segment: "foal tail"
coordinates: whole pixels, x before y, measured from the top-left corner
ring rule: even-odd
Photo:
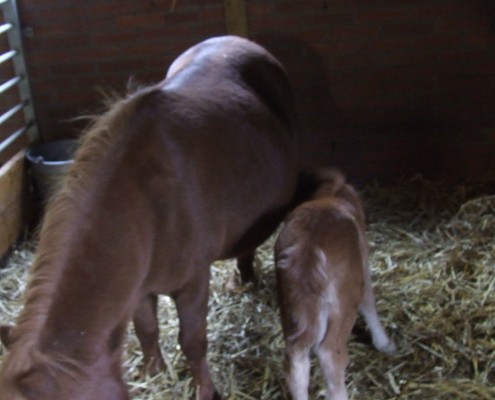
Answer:
[[[322,169],[315,172],[315,176],[318,182],[318,187],[314,195],[315,198],[322,196],[335,197],[340,190],[346,185],[346,180],[343,174],[340,170],[336,168],[331,167]]]
[[[328,167],[319,169],[302,171],[299,176],[298,181],[297,190],[292,203],[292,208],[294,208],[309,200],[324,196],[334,197],[346,184],[346,180],[345,177],[340,170],[334,167]]]

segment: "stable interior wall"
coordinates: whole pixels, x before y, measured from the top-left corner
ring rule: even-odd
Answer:
[[[25,123],[23,113],[20,111],[10,116],[12,117],[0,125],[0,142],[6,139],[15,132],[23,127]],[[18,86],[14,85],[0,94],[0,115],[2,115],[10,110],[21,102]],[[16,141],[0,152],[0,167],[5,164],[21,150],[27,146],[28,142],[27,135],[23,135]],[[8,60],[0,64],[0,84],[7,82],[16,76],[12,60]],[[3,54],[11,50],[7,34],[3,33],[0,37],[0,54]],[[0,24],[4,24],[3,15],[0,11]]]
[[[461,1],[443,0],[375,0],[245,0],[245,10],[249,37],[267,47],[285,64],[292,81],[302,128],[306,134],[305,159],[308,164],[339,165],[351,179],[363,181],[374,179],[385,182],[420,173],[431,179],[452,180],[495,180],[495,2],[482,0]],[[106,0],[48,0],[40,1],[18,0],[23,27],[26,55],[40,131],[47,140],[78,136],[83,126],[75,117],[101,110],[101,90],[123,92],[130,77],[139,82],[152,83],[162,79],[171,61],[186,48],[208,37],[227,33],[224,0]]]

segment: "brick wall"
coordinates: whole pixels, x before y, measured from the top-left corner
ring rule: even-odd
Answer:
[[[101,90],[112,90],[123,91],[130,77],[143,82],[151,82],[161,79],[171,61],[186,48],[208,36],[224,34],[224,22],[223,3],[218,1],[179,1],[173,13],[170,9],[171,1],[153,1],[119,0],[97,1],[48,0],[36,2],[19,0],[20,14],[25,31],[30,37],[25,37],[25,48],[40,129],[47,139],[77,135],[81,126],[69,120],[83,113],[93,112],[101,106]]]
[[[433,179],[495,178],[495,26],[495,2],[484,0],[463,1],[459,0],[246,0],[249,36],[267,47],[286,65],[292,80],[302,126],[307,133],[306,160],[311,163],[340,165],[354,180],[376,178],[385,181],[420,172]],[[88,0],[84,1],[56,0],[33,1],[18,0],[25,36],[26,57],[30,73],[40,130],[49,139],[77,135],[82,125],[69,119],[99,109],[101,96],[97,88],[123,90],[129,77],[134,76],[138,81],[151,82],[161,79],[172,59],[189,46],[207,37],[226,33],[222,0],[178,0],[172,12],[173,0]]]

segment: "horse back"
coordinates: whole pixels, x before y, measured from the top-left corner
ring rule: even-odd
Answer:
[[[207,40],[181,55],[171,66],[166,79],[144,97],[136,108],[138,140],[131,147],[133,153],[141,153],[142,169],[147,175],[152,174],[157,179],[147,179],[150,198],[158,199],[156,214],[161,216],[163,235],[175,235],[184,229],[183,224],[191,226],[197,232],[209,232],[200,236],[203,243],[211,243],[210,250],[212,259],[232,257],[253,249],[270,235],[286,213],[295,191],[299,166],[299,144],[289,83],[285,71],[278,61],[266,51],[252,42],[237,37],[224,37]],[[142,185],[142,174],[136,166],[134,156],[132,164],[137,181]],[[171,208],[182,226],[169,224]],[[185,231],[184,236],[195,236]]]
[[[265,104],[293,135],[296,135],[295,109],[293,104],[291,90],[286,71],[277,59],[262,47],[251,41],[235,36],[223,36],[210,39],[200,43],[186,51],[173,62],[166,75],[167,84],[184,89],[194,89],[197,93],[202,91],[206,88],[225,91],[242,89],[255,95],[259,101]]]

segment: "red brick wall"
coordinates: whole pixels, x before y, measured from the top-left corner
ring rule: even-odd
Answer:
[[[311,163],[340,165],[353,179],[379,178],[383,181],[419,172],[434,179],[495,178],[495,14],[495,2],[487,0],[304,0],[246,0],[250,37],[269,48],[286,66],[292,79],[303,129],[308,133],[306,159]],[[80,114],[98,110],[101,96],[96,88],[123,90],[130,75],[143,82],[157,81],[162,78],[170,61],[187,47],[207,37],[225,33],[223,0],[177,0],[175,10],[171,12],[172,0],[88,0],[84,1],[56,0],[33,1],[18,0],[23,26],[32,30],[32,37],[25,37],[26,56],[30,73],[40,129],[48,139],[78,135],[80,124],[66,121]]]

